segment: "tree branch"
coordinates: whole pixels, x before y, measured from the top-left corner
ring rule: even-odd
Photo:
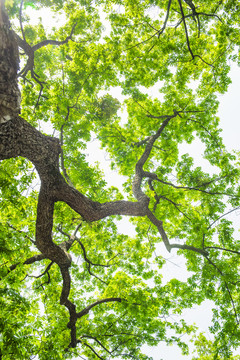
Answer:
[[[240,255],[240,251],[233,250],[220,247],[214,246],[205,246],[204,250],[205,249],[215,249],[224,251],[234,253]]]
[[[31,243],[35,244],[35,241],[27,235],[24,231],[17,229],[9,223],[6,224],[12,229],[16,231],[21,234],[23,234],[23,236],[27,239],[31,241]]]
[[[172,0],[169,0],[168,2],[167,11],[163,26],[161,30],[159,31],[158,32],[158,39],[160,36],[164,31],[167,25],[168,20],[170,12],[171,4]]]
[[[40,261],[46,258],[43,254],[38,254],[36,255],[35,255],[29,258],[22,263],[23,264],[29,265],[34,263],[38,261]],[[21,262],[16,263],[18,264],[14,264],[9,267],[9,272],[15,270],[17,266],[21,264]]]
[[[207,229],[208,230],[218,221],[222,218],[239,209],[240,209],[240,206],[239,206],[235,208],[234,208],[220,216],[209,225]]]
[[[65,38],[67,39],[60,41],[54,40],[48,39],[50,40],[44,40],[37,44],[32,47],[32,49],[34,52],[38,50],[43,47],[44,47],[48,45],[54,45],[59,46],[65,44],[70,40],[72,40],[72,36],[74,31],[77,24],[76,22],[72,27],[70,35]]]
[[[187,44],[187,46],[192,58],[193,61],[195,57],[201,58],[199,59],[209,66],[214,67],[213,65],[208,63],[204,60],[202,58],[200,55],[197,55],[193,54],[191,47],[189,38],[188,33],[187,24],[186,26],[185,16],[182,5],[182,1],[180,0],[178,0],[179,6],[180,6],[180,10],[182,15],[182,19],[183,21],[185,32]]]
[[[92,347],[93,346],[91,346],[87,343],[80,340],[78,342],[82,343],[83,344],[89,348],[99,359],[104,360],[106,360],[98,354]]]
[[[71,40],[75,28],[77,24],[75,23],[72,28],[70,35],[66,37],[66,39],[62,41],[50,40],[45,40],[33,46],[30,46],[27,42],[25,38],[22,26],[21,27],[23,36],[23,40],[18,34],[15,33],[15,37],[18,43],[19,47],[21,47],[24,51],[28,57],[27,63],[25,66],[18,75],[19,76],[26,77],[27,74],[30,70],[32,78],[41,86],[42,91],[43,83],[38,79],[38,75],[34,72],[34,57],[35,51],[39,50],[39,49],[48,45],[55,45],[59,46],[64,44]]]
[[[95,302],[91,304],[81,311],[77,313],[77,317],[78,319],[88,314],[91,309],[96,306],[103,303],[114,302],[121,302],[124,300],[121,298],[117,298],[113,297],[111,298],[107,298],[98,300]]]
[[[24,0],[21,0],[21,2],[19,12],[19,19],[20,25],[22,36],[24,41],[26,41],[25,36],[24,29],[23,31],[22,18],[22,8]]]
[[[86,338],[91,339],[97,342],[104,350],[110,354],[113,352],[111,351],[109,351],[97,338],[89,335],[84,335],[80,337],[82,338]]]
[[[171,4],[172,0],[169,0],[168,3],[167,11],[163,26],[162,27],[160,30],[156,30],[156,32],[148,38],[147,39],[140,42],[128,48],[124,49],[125,51],[133,49],[135,47],[139,46],[148,42],[156,36],[160,37],[160,36],[164,31],[167,25],[168,19],[169,17]],[[152,50],[152,48],[156,45],[153,45],[148,51],[148,52]]]
[[[132,186],[132,190],[135,197],[139,202],[143,202],[146,205],[148,205],[149,201],[148,197],[145,195],[141,189],[141,183],[144,175],[143,167],[149,157],[155,142],[160,136],[164,129],[172,118],[174,118],[179,114],[176,112],[174,112],[174,115],[169,116],[165,116],[164,115],[165,119],[155,135],[149,137],[145,150],[135,166],[135,175]]]
[[[155,180],[163,184],[171,186],[175,188],[176,189],[193,190],[208,194],[209,195],[223,195],[232,196],[231,194],[215,192],[206,191],[199,188],[200,187],[204,186],[204,184],[199,185],[199,187],[195,187],[191,187],[174,185],[173,183],[167,182],[158,178],[158,176],[154,173],[144,171],[143,174],[144,177],[149,178],[153,180]]]

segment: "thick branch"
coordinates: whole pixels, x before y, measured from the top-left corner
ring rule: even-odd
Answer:
[[[177,114],[175,111],[174,115],[170,116],[166,116],[165,119],[159,129],[156,133],[156,134],[150,137],[145,149],[145,150],[140,158],[137,163],[135,169],[135,175],[132,186],[132,190],[135,197],[139,202],[144,202],[145,205],[148,205],[149,201],[148,197],[145,195],[141,189],[141,183],[144,175],[143,167],[149,157],[155,142],[160,136],[162,132],[167,125],[171,119],[177,116]]]
[[[53,261],[57,263],[60,267],[64,265],[64,266],[69,267],[71,263],[71,258],[69,254],[62,248],[54,243],[52,240],[53,213],[54,209],[54,202],[49,191],[47,191],[47,185],[43,184],[41,187],[39,195],[37,211],[36,232],[36,245],[41,252],[48,258]]]

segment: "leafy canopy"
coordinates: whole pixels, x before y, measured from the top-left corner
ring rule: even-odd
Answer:
[[[210,342],[201,334],[194,340],[199,359],[239,359],[231,353],[240,346],[239,314],[240,310],[239,287],[240,245],[234,236],[232,224],[224,214],[239,207],[239,165],[236,154],[230,154],[222,142],[217,114],[218,106],[217,94],[225,93],[230,83],[229,72],[231,62],[240,62],[238,50],[240,10],[238,1],[230,0],[215,1],[205,0],[113,0],[97,1],[57,0],[25,1],[13,0],[5,2],[14,30],[34,51],[34,64],[30,62],[27,47],[23,48],[19,81],[22,95],[21,116],[38,129],[59,138],[61,143],[61,171],[68,183],[86,196],[101,203],[125,199],[133,202],[146,195],[149,202],[147,216],[134,216],[130,218],[136,232],[135,236],[128,236],[118,223],[121,212],[94,222],[87,222],[64,202],[56,202],[54,211],[53,240],[58,246],[67,240],[72,240],[69,251],[72,257],[70,301],[75,304],[79,315],[76,324],[77,345],[73,347],[67,309],[59,303],[62,287],[62,278],[59,266],[49,259],[41,257],[35,243],[35,224],[40,180],[33,165],[23,157],[3,160],[0,165],[1,203],[0,228],[1,267],[0,300],[1,307],[0,328],[0,359],[17,359],[70,359],[76,357],[83,359],[152,359],[141,350],[143,345],[155,346],[162,342],[179,345],[183,354],[188,354],[188,347],[182,335],[197,336],[197,328],[181,319],[181,310],[202,304],[207,298],[214,303]],[[165,283],[163,269],[165,261],[161,254],[162,240],[168,250],[176,248],[180,254],[185,256],[189,276],[185,282],[174,278]],[[123,189],[108,185],[102,165],[89,163],[87,155],[88,144],[96,138],[109,157],[113,176],[122,175],[124,180]],[[186,144],[190,144],[198,138],[205,146],[203,157],[209,162],[209,172],[204,171],[189,153],[179,154]],[[34,25],[31,18],[41,9],[39,23]],[[51,13],[52,20],[45,29],[42,20]]]

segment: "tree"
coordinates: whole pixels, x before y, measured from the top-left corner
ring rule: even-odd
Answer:
[[[229,84],[229,61],[239,62],[238,47],[240,42],[239,21],[240,10],[237,1],[184,0],[140,1],[41,0],[37,1],[11,0],[0,0],[0,173],[1,194],[0,237],[1,258],[0,277],[1,328],[0,359],[70,359],[76,356],[81,359],[152,359],[142,353],[142,344],[153,346],[162,342],[178,344],[185,355],[189,349],[183,340],[182,334],[194,335],[197,329],[180,318],[182,310],[209,299],[215,302],[211,328],[214,338],[212,344],[200,336],[196,346],[200,354],[204,345],[213,359],[229,359],[240,343],[239,316],[240,309],[239,288],[240,243],[234,237],[234,230],[226,215],[239,208],[239,169],[238,154],[229,153],[222,142],[217,114],[218,105],[217,94],[226,92]],[[111,168],[125,178],[122,193],[117,187],[108,187],[100,165],[89,165],[85,149],[92,138],[97,138],[111,159]],[[165,262],[161,254],[155,255],[161,241],[169,252],[174,249],[185,256],[189,277],[185,283],[174,279],[163,285],[161,270]],[[195,165],[191,154],[179,155],[179,145],[193,142],[196,137],[205,145],[204,157],[210,164],[213,174]],[[63,25],[45,29],[42,24],[32,25],[28,9],[43,9],[63,19]],[[136,231],[136,237],[125,236],[117,225],[122,216],[128,216]],[[147,95],[153,86],[159,90],[155,98]],[[120,117],[120,108],[127,110],[127,118]],[[121,96],[115,97],[115,89],[121,89]]]

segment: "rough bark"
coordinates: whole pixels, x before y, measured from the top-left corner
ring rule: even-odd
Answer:
[[[20,92],[18,88],[17,76],[17,72],[19,67],[19,57],[18,48],[16,40],[14,33],[10,28],[10,23],[6,14],[4,10],[4,5],[2,0],[0,2],[0,124],[8,121],[16,116],[20,111]]]
[[[0,160],[21,156],[26,158],[34,164],[37,170],[41,180],[41,188],[39,194],[36,229],[36,243],[40,251],[51,260],[56,261],[54,254],[59,247],[54,246],[51,237],[54,207],[54,203],[58,201],[63,201],[68,204],[71,208],[81,215],[83,219],[90,222],[98,220],[111,215],[121,215],[144,216],[146,213],[146,207],[140,202],[117,201],[104,203],[94,202],[66,183],[59,170],[59,163],[60,145],[58,139],[46,136],[42,134],[19,116],[7,122],[0,125]],[[57,263],[62,262],[60,252]]]

